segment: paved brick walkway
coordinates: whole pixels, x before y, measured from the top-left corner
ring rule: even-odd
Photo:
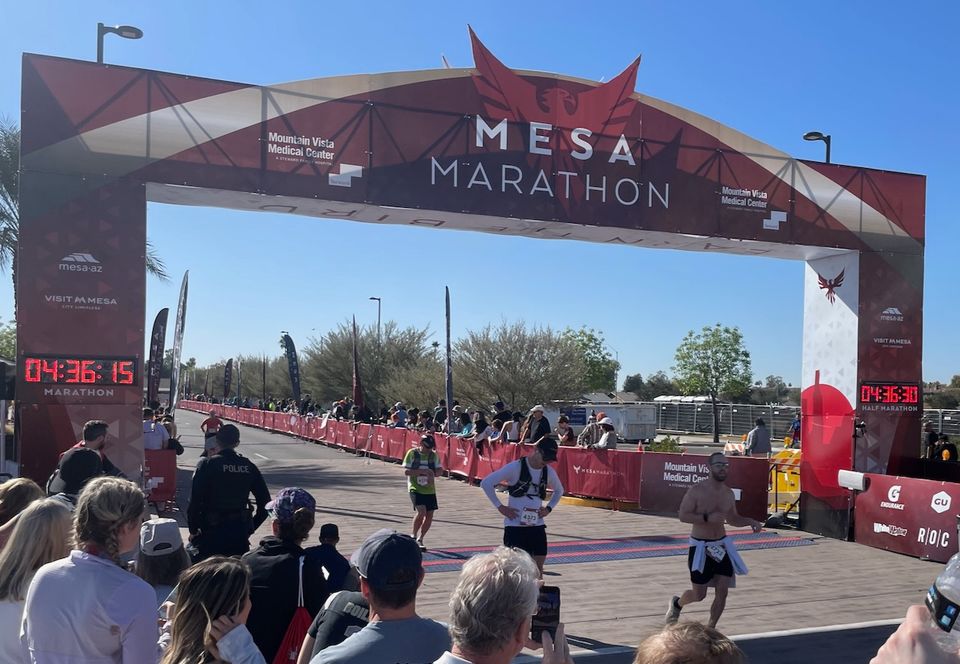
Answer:
[[[742,554],[751,571],[732,591],[719,628],[732,635],[900,618],[909,604],[918,602],[941,566],[847,542],[818,538],[813,546],[749,551]],[[322,522],[334,521],[341,527],[341,550],[348,555],[371,531],[385,527],[408,530],[411,512],[400,467],[255,429],[243,428],[241,451],[261,466],[272,493],[285,486],[303,486],[318,498],[317,531]],[[635,645],[643,637],[659,628],[668,599],[688,586],[688,578],[683,557],[654,558],[557,565],[546,567],[547,581],[562,588],[562,618],[577,648],[593,650],[612,644]],[[426,543],[435,548],[493,545],[501,541],[501,520],[478,488],[453,479],[439,482],[440,509]],[[548,519],[550,541],[629,537],[655,538],[683,534],[688,528],[675,519],[561,504]],[[428,574],[418,599],[422,615],[445,620],[449,595],[457,579],[457,571]],[[201,421],[198,415],[184,412],[177,417],[188,453],[181,457],[180,504],[186,508],[190,474],[203,441],[189,432]],[[683,613],[689,619],[706,620],[709,606],[706,602]],[[785,536],[795,536],[796,531],[782,531]],[[258,533],[269,532],[266,524]]]

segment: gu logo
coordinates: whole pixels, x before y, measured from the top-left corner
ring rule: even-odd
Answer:
[[[940,491],[932,497],[931,504],[931,509],[937,513],[943,513],[949,509],[952,501],[950,495],[944,491]]]

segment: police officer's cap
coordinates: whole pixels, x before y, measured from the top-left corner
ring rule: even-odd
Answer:
[[[219,429],[216,435],[216,439],[224,445],[233,446],[239,443],[240,439],[239,429],[234,425],[230,424],[226,424]]]

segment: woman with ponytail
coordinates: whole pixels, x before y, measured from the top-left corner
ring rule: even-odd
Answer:
[[[132,662],[148,664],[156,661],[158,632],[155,593],[149,584],[123,568],[120,556],[136,549],[145,509],[145,495],[133,482],[113,477],[100,477],[90,481],[79,495],[73,522],[75,548],[67,558],[46,564],[37,571],[27,593],[21,635],[22,646],[32,664],[71,662],[123,663]]]
[[[258,548],[244,555],[242,559],[251,569],[251,600],[253,605],[247,625],[257,646],[268,662],[273,662],[300,603],[299,597],[302,577],[303,603],[311,617],[315,617],[326,601],[328,592],[321,565],[315,560],[305,555],[302,546],[314,525],[316,504],[314,498],[302,488],[283,488],[266,507],[272,518],[273,535],[263,538]]]
[[[164,630],[169,640],[160,664],[203,664],[227,661],[231,664],[265,664],[262,654],[257,650],[248,630],[243,627],[251,611],[249,571],[243,563],[233,558],[223,557],[211,557],[193,566],[181,574],[176,600]]]

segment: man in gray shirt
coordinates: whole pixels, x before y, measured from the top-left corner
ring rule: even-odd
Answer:
[[[424,577],[421,552],[417,543],[411,536],[385,529],[371,535],[351,557],[351,564],[356,567],[360,578],[360,589],[370,606],[370,623],[338,645],[322,650],[309,664],[346,664],[358,662],[365,664],[431,664],[452,646],[446,626],[434,620],[419,617],[416,612],[416,593]]]
[[[765,421],[761,418],[756,419],[756,426],[748,434],[745,449],[746,454],[751,455],[765,455],[770,454],[771,450],[770,432],[765,426]]]

